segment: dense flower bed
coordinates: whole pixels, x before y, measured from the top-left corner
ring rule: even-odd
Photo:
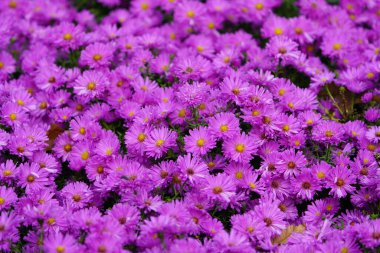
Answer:
[[[371,252],[380,246],[380,168],[380,56],[380,2],[373,0],[343,0],[339,1],[301,0],[296,3],[290,0],[214,0],[202,1],[180,0],[77,0],[0,0],[0,9],[0,249],[6,252],[50,252],[58,253],[81,252],[195,252],[329,252],[338,253]]]

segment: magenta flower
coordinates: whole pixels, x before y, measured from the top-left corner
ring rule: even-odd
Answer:
[[[159,158],[160,157],[171,148],[174,148],[176,144],[175,142],[176,138],[176,133],[166,128],[158,128],[160,129],[156,129],[152,130],[147,138],[145,146],[145,151],[149,157]]]
[[[210,199],[219,201],[224,202],[230,202],[231,198],[235,195],[235,186],[234,184],[229,178],[222,174],[220,174],[216,176],[210,176],[206,177],[206,181],[205,185],[202,189],[210,198]]]
[[[201,128],[194,129],[190,131],[190,135],[185,137],[185,147],[187,151],[192,153],[195,155],[204,155],[213,148],[215,147],[216,143],[214,138],[208,133],[209,129],[205,127],[199,127]]]
[[[232,137],[225,141],[224,145],[223,146],[224,150],[223,150],[226,156],[234,161],[242,163],[247,163],[252,157],[252,156],[256,150],[257,146],[253,137],[245,134],[240,135],[240,134]]]

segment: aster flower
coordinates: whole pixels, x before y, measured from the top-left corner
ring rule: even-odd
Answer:
[[[12,188],[8,188],[4,186],[0,186],[0,210],[3,210],[8,208],[14,203],[17,201],[17,196],[13,190]]]
[[[81,182],[75,182],[67,185],[62,189],[61,193],[66,205],[70,208],[75,209],[79,209],[85,207],[90,201],[92,197],[92,193],[91,191],[85,183]]]
[[[282,229],[284,229],[286,224],[284,221],[284,215],[277,206],[275,206],[268,202],[269,203],[263,203],[259,205],[256,206],[254,210],[255,215],[262,221],[265,223],[265,227],[271,231],[276,234],[280,233]]]
[[[333,195],[339,198],[345,197],[347,194],[353,192],[354,188],[349,184],[354,184],[354,178],[352,174],[345,168],[339,167],[337,167],[333,169],[329,175],[327,182],[327,186],[329,186]]]
[[[379,126],[375,126],[371,128],[366,132],[366,136],[368,140],[374,143],[376,143],[380,142],[380,128]]]
[[[272,37],[266,47],[270,55],[271,55],[277,59],[285,61],[293,60],[298,58],[300,54],[300,53],[297,48],[297,43],[284,36],[275,36],[277,37]]]
[[[287,178],[298,175],[301,171],[307,164],[307,161],[305,157],[302,153],[303,152],[297,152],[294,150],[287,150],[281,153],[282,161],[281,165],[279,166],[282,173],[283,172],[284,173],[284,177]]]
[[[86,65],[91,67],[92,68],[96,68],[103,67],[109,65],[110,61],[112,60],[113,54],[113,48],[111,44],[94,43],[86,47],[81,53],[81,55],[79,61],[82,65]]]
[[[50,185],[50,183],[48,177],[48,173],[46,170],[40,169],[39,165],[35,163],[28,164],[26,163],[20,166],[20,174],[18,175],[19,179],[19,185],[26,188],[26,192],[33,192],[41,190],[46,187]]]
[[[252,137],[245,134],[241,134],[243,135],[236,135],[232,137],[227,140],[226,141],[223,146],[223,150],[226,156],[234,161],[243,163],[248,162],[251,158],[251,157],[256,150],[257,147]]]
[[[15,61],[11,55],[7,52],[5,51],[1,51],[0,54],[0,80],[5,80],[7,76],[15,71]]]
[[[83,74],[76,79],[74,87],[74,90],[77,95],[92,98],[100,96],[104,90],[109,84],[109,80],[108,79],[102,72],[96,71],[84,71]]]
[[[148,156],[158,158],[160,157],[171,148],[175,148],[176,133],[166,128],[158,128],[160,129],[155,129],[150,132],[145,144],[145,150]]]
[[[117,153],[120,147],[119,141],[116,135],[111,131],[107,131],[103,134],[102,138],[96,146],[95,149],[95,153],[99,155],[99,156],[108,157],[109,157]]]
[[[77,250],[78,248],[75,239],[71,236],[69,235],[65,235],[65,236],[60,233],[53,233],[47,237],[44,241],[44,249],[45,251],[50,253],[61,252],[73,252]]]
[[[204,187],[201,189],[213,200],[217,200],[223,202],[229,202],[231,198],[231,197],[235,195],[235,186],[231,180],[227,177],[225,177],[225,175],[220,174],[216,176],[208,176],[205,178],[207,182],[206,182]]]
[[[189,152],[193,153],[195,155],[204,155],[213,148],[214,148],[216,144],[215,140],[212,135],[208,134],[209,129],[205,127],[201,127],[196,129],[190,130],[189,135],[184,138],[185,142],[185,149]]]
[[[297,192],[297,196],[299,196],[303,199],[309,199],[309,200],[313,199],[314,194],[316,190],[319,190],[319,186],[317,180],[313,177],[311,173],[307,172],[304,172],[296,177],[293,181],[293,185],[295,186],[295,192]]]
[[[195,181],[199,181],[199,179],[202,179],[206,177],[208,173],[206,172],[208,172],[206,164],[202,162],[199,158],[195,157],[193,157],[189,154],[185,155],[187,156],[180,156],[177,160],[177,165],[182,173],[187,177],[192,185]]]

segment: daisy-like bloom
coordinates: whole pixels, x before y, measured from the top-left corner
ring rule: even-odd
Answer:
[[[286,136],[293,135],[299,133],[300,129],[300,125],[298,120],[293,116],[292,115],[280,114],[280,115],[277,122],[275,123],[277,127],[279,132]]]
[[[215,115],[215,117],[211,118],[209,121],[209,128],[211,132],[215,137],[220,138],[230,138],[234,135],[238,134],[240,130],[239,127],[239,120],[235,116],[233,113],[225,112],[227,113],[220,113]]]
[[[228,252],[236,252],[247,253],[251,251],[250,243],[247,236],[246,235],[241,233],[234,230],[233,230],[229,233],[223,230],[214,237],[214,240],[217,245],[219,245],[219,248],[224,250],[224,249]]]
[[[205,185],[202,187],[202,191],[203,191],[208,195],[210,199],[228,203],[235,194],[235,186],[232,180],[228,177],[227,177],[223,174],[219,174],[216,176],[208,176],[204,179],[206,179]]]
[[[73,182],[75,183],[70,183],[65,186],[61,191],[61,195],[65,202],[65,203],[69,209],[79,209],[84,207],[90,202],[92,197],[92,193],[88,186],[85,183],[81,182]]]
[[[43,243],[44,247],[44,251],[48,252],[49,253],[58,253],[75,252],[79,249],[78,248],[75,238],[70,235],[64,235],[60,233],[52,233],[46,238],[45,238]]]
[[[149,157],[159,158],[171,148],[174,148],[176,145],[176,140],[177,136],[176,132],[174,132],[165,127],[160,128],[152,130],[149,134],[145,143],[145,151]]]
[[[280,166],[279,165],[280,171],[285,174],[284,175],[285,178],[289,178],[293,176],[297,176],[306,166],[307,165],[307,161],[305,157],[302,153],[301,151],[296,152],[295,150],[287,150],[281,153],[281,158],[282,162]]]
[[[9,53],[4,50],[3,49],[0,53],[0,80],[5,80],[7,76],[15,71],[15,61],[13,58]]]
[[[223,82],[220,85],[220,89],[222,94],[226,96],[227,99],[230,99],[236,101],[239,99],[237,98],[243,98],[247,96],[248,95],[249,87],[249,83],[243,80],[243,78],[237,73],[231,73],[228,77],[224,78]]]
[[[95,43],[86,47],[81,53],[81,55],[79,61],[82,65],[86,65],[91,67],[92,68],[96,68],[103,67],[109,65],[109,64],[112,59],[114,50],[112,45],[110,44]]]
[[[371,220],[364,223],[359,226],[358,228],[362,234],[360,234],[360,242],[364,244],[367,248],[372,248],[376,247],[380,245],[380,219],[375,219],[377,220]]]
[[[108,213],[113,217],[123,226],[124,226],[129,229],[134,229],[137,224],[138,224],[140,217],[140,213],[137,208],[131,206],[126,203],[125,204],[119,203],[115,205],[114,205],[111,210],[108,210]]]
[[[10,207],[11,205],[17,201],[17,196],[15,192],[14,192],[12,188],[8,188],[4,186],[0,186],[0,210],[6,209]]]
[[[106,131],[102,136],[101,140],[97,143],[95,149],[95,153],[103,157],[110,157],[118,153],[120,146],[120,145],[119,141],[116,135],[111,131]]]
[[[216,142],[213,136],[209,134],[209,129],[205,127],[201,127],[196,129],[190,130],[189,135],[184,138],[186,151],[194,154],[195,155],[200,155],[198,156],[204,155],[213,148],[215,147],[216,143]]]
[[[275,15],[270,15],[265,21],[262,27],[261,32],[263,36],[267,38],[279,36],[283,35],[288,34],[288,29],[289,25],[286,19],[279,17]]]
[[[206,83],[200,82],[195,82],[192,84],[186,83],[178,87],[178,91],[176,92],[176,96],[180,102],[187,106],[195,106],[200,104],[204,101],[207,101],[206,97],[210,88],[209,87]]]
[[[344,53],[348,52],[350,48],[352,45],[352,38],[346,33],[340,30],[331,30],[324,34],[323,39],[321,46],[322,52],[326,55],[333,57],[338,56],[338,57],[343,56]]]
[[[7,124],[11,126],[18,125],[26,119],[27,119],[28,116],[26,115],[25,110],[16,104],[11,102],[7,102],[2,105],[1,110],[3,121]]]
[[[264,177],[259,180],[264,182],[266,188],[268,189],[267,191],[269,195],[277,198],[282,200],[290,195],[292,189],[291,189],[290,185],[289,180],[284,179],[282,176],[277,176],[265,175]]]
[[[376,143],[380,142],[380,126],[375,126],[371,127],[366,133],[366,136],[368,140],[374,143]]]
[[[327,178],[327,186],[331,188],[331,193],[336,197],[340,198],[344,197],[348,194],[346,193],[351,193],[353,192],[355,188],[350,185],[355,182],[355,178],[347,168],[337,167],[333,168]]]
[[[244,178],[243,187],[253,192],[259,193],[259,194],[263,192],[263,186],[262,182],[258,180],[258,174],[254,172],[249,171]]]
[[[65,22],[63,22],[55,28],[56,33],[54,34],[55,40],[55,44],[66,49],[76,49],[81,45],[82,45],[83,41],[81,38],[83,39],[84,34],[83,33],[82,27],[79,25],[75,25],[71,23]]]
[[[295,192],[297,193],[297,197],[301,197],[302,199],[306,199],[310,200],[313,199],[313,198],[315,191],[320,189],[318,182],[312,175],[310,172],[304,172],[299,175],[293,179],[292,183],[295,187]]]
[[[254,210],[255,216],[256,216],[262,221],[265,223],[265,229],[267,229],[273,233],[278,234],[280,234],[283,229],[285,229],[286,224],[284,220],[285,215],[284,214],[277,206],[269,202],[265,202],[255,206]]]
[[[93,146],[90,142],[86,141],[82,141],[84,142],[79,142],[75,144],[72,148],[72,150],[69,158],[70,164],[70,168],[74,170],[79,170],[86,165],[92,155],[92,146]]]
[[[5,163],[1,163],[0,166],[0,179],[4,182],[9,182],[13,180],[17,175],[18,173],[18,169],[12,160],[6,160]]]
[[[319,124],[314,127],[313,126],[312,136],[313,134],[313,139],[320,142],[332,144],[337,143],[342,140],[342,139],[344,132],[344,128],[339,123],[332,121],[320,121]]]
[[[133,124],[128,130],[125,135],[125,142],[128,147],[128,149],[139,150],[143,150],[145,141],[146,141],[148,136],[149,136],[149,132],[152,130],[149,128],[145,128],[137,124]]]
[[[191,154],[188,154],[184,156],[180,156],[177,160],[177,165],[180,170],[189,180],[192,184],[200,179],[201,179],[205,178],[208,174],[208,170],[206,164],[197,157],[192,157]]]
[[[4,149],[4,147],[6,147],[8,143],[10,136],[8,133],[3,130],[0,130],[0,151]]]
[[[232,137],[226,140],[223,146],[223,151],[226,156],[234,161],[242,163],[247,163],[252,157],[252,156],[257,149],[257,145],[258,141],[255,141],[255,137],[253,136],[249,136],[245,134],[238,134],[240,135],[235,135]]]
[[[83,72],[83,74],[76,79],[74,86],[74,91],[77,95],[86,97],[91,98],[99,97],[103,92],[105,88],[109,86],[109,81],[107,77],[101,72],[99,71],[95,71],[90,70]]]
[[[236,230],[236,231],[244,234],[248,237],[254,239],[254,238],[259,237],[263,235],[263,231],[266,224],[258,217],[257,217],[253,211],[250,211],[246,213],[241,215],[235,215],[231,217],[232,230]]]
[[[195,21],[202,17],[203,13],[204,15],[205,9],[204,4],[198,2],[192,1],[185,1],[183,2],[182,2],[176,7],[174,17],[176,21],[181,22],[186,22],[192,25],[196,22]]]
[[[26,163],[20,166],[20,174],[18,175],[19,179],[19,185],[23,187],[25,187],[27,193],[38,191],[39,191],[50,185],[49,179],[48,176],[48,172],[45,170],[40,169],[39,165],[35,163],[28,164]]]
[[[266,50],[268,51],[270,55],[274,56],[277,59],[285,61],[293,60],[298,58],[300,54],[300,51],[298,51],[298,47],[297,43],[296,43],[285,36],[275,36],[277,37],[272,37],[269,42],[266,46]]]

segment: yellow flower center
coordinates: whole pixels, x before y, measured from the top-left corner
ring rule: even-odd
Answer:
[[[12,175],[12,171],[7,169],[3,171],[3,175],[5,176],[9,176]]]
[[[17,119],[17,115],[15,113],[11,113],[10,115],[9,113],[9,118],[13,121]]]
[[[317,171],[317,176],[320,180],[321,179],[325,178],[325,173],[320,171],[318,173]]]
[[[156,141],[156,145],[157,147],[161,147],[164,143],[164,140],[161,139]]]
[[[243,178],[243,173],[240,171],[236,172],[235,175],[236,179],[240,179],[239,180]]]
[[[27,178],[27,182],[31,183],[35,181],[35,177],[32,175],[28,175]]]
[[[370,79],[374,78],[375,74],[374,76],[374,73],[370,72],[368,73],[367,74],[367,78]]]
[[[213,193],[215,194],[219,194],[223,192],[223,189],[219,186],[217,186],[213,188]]]
[[[61,246],[57,246],[56,248],[56,252],[59,253],[64,253],[65,251],[65,247],[60,245]]]
[[[148,3],[142,3],[141,5],[141,9],[145,11],[145,9],[146,11],[149,7]]]
[[[89,152],[88,151],[84,151],[81,156],[82,160],[87,160],[89,157]]]
[[[66,33],[65,35],[64,33],[63,39],[67,41],[72,39],[73,37],[71,33]]]
[[[215,24],[213,22],[209,22],[207,25],[208,28],[210,29],[214,29],[215,28]]]
[[[56,219],[55,221],[55,218],[48,218],[47,221],[48,224],[51,225],[54,223],[55,223]]]
[[[96,84],[94,82],[90,82],[89,84],[88,82],[87,89],[90,90],[94,90],[96,88]]]
[[[107,154],[105,155],[112,155],[113,151],[112,149],[107,149],[105,153]]]
[[[282,28],[275,28],[274,31],[275,35],[282,35],[283,33],[283,32]]]
[[[98,61],[102,59],[103,58],[102,55],[98,54],[96,54],[93,56],[93,60]]]
[[[235,150],[239,153],[243,153],[245,150],[245,145],[241,144],[237,144],[235,147]]]
[[[1,60],[0,62],[0,68],[1,70],[4,66],[4,64]]]
[[[220,127],[220,131],[222,132],[225,132],[229,130],[227,129],[229,129],[227,125],[223,124],[225,125],[221,125]]]
[[[341,49],[342,48],[342,44],[338,43],[334,43],[333,45],[333,49],[337,51]]]
[[[82,135],[84,135],[86,132],[85,128],[83,127],[82,126],[79,130],[79,133]]]
[[[179,109],[178,116],[182,118],[185,117],[186,113],[186,110],[185,109],[181,109],[180,111]]]
[[[81,200],[81,196],[78,194],[74,194],[72,197],[72,198],[75,202],[79,202]]]
[[[191,10],[186,13],[186,14],[188,18],[194,18],[195,16],[195,15],[194,11],[191,11]]]
[[[283,89],[279,89],[278,93],[281,97],[282,96],[285,94],[285,90]]]
[[[327,130],[325,133],[325,136],[329,138],[333,137],[333,132],[331,130]]]
[[[257,3],[255,6],[256,9],[258,10],[262,10],[264,7],[265,6],[261,3]]]
[[[145,134],[144,133],[140,133],[137,138],[139,142],[143,142],[146,138]]]
[[[255,189],[256,187],[256,186],[252,181],[251,183],[250,181],[249,186],[251,189]]]
[[[203,147],[205,144],[205,140],[203,139],[199,139],[199,141],[198,139],[196,143],[198,147]]]
[[[301,35],[303,32],[302,28],[296,27],[294,30],[296,34]]]
[[[46,109],[47,107],[47,103],[45,102],[41,102],[39,106],[40,109]]]
[[[283,129],[283,131],[287,132],[287,131],[291,130],[290,129],[289,125],[285,124],[287,125],[284,125],[282,129]]]
[[[3,205],[5,203],[5,199],[1,197],[0,198],[0,205]]]

